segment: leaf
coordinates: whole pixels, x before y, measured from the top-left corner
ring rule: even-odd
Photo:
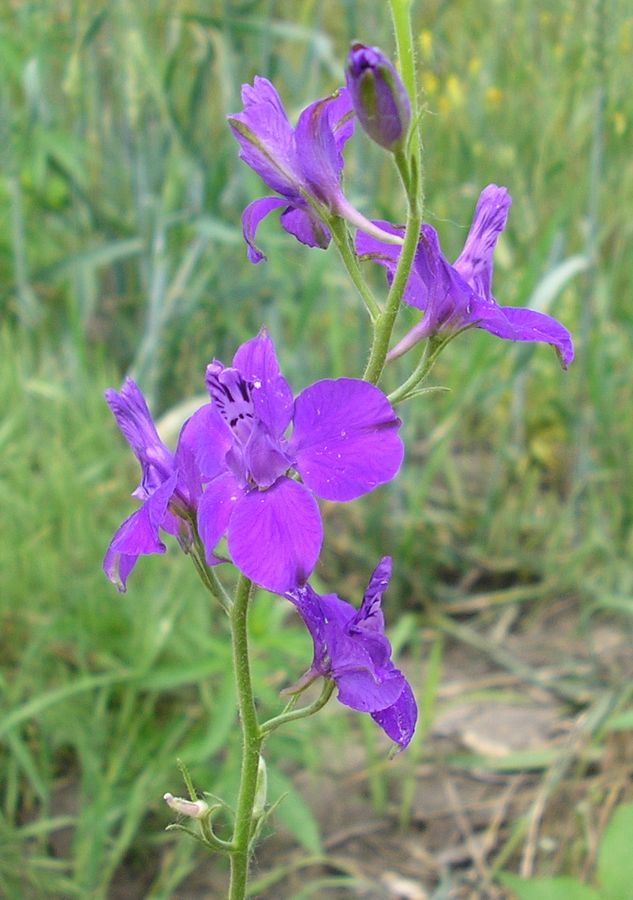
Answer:
[[[511,889],[517,900],[601,900],[601,896],[594,888],[583,884],[570,877],[565,876],[548,879],[523,879],[515,875],[505,873],[498,878],[503,885]]]
[[[633,804],[625,804],[616,809],[605,830],[599,847],[597,865],[597,879],[601,887],[601,900],[629,900],[633,895],[633,858],[632,847],[633,825]]]
[[[281,800],[276,811],[276,815],[286,828],[307,852],[317,855],[322,854],[320,831],[317,821],[309,808],[290,780],[277,769],[269,765],[268,769],[269,797],[272,803],[282,794],[284,795]]]

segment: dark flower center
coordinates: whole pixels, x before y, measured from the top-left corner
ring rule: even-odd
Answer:
[[[211,397],[222,416],[242,444],[246,443],[252,431],[255,417],[254,408],[251,393],[252,385],[244,379],[236,369],[229,368],[213,370],[210,366],[207,375],[207,383]]]

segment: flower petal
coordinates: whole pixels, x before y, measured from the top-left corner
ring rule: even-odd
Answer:
[[[367,666],[355,669],[350,666],[349,670],[338,675],[333,672],[338,689],[338,700],[345,705],[362,712],[376,713],[393,706],[401,695],[406,683],[404,677],[400,671],[394,668],[383,670]]]
[[[417,720],[417,705],[412,691],[405,679],[401,694],[394,704],[380,711],[370,713],[372,717],[385,732],[390,739],[400,745],[402,751],[409,743],[414,733]]]
[[[169,502],[176,485],[177,475],[175,473],[150,495],[143,505],[124,521],[115,533],[103,560],[103,568],[106,575],[122,592],[126,589],[126,579],[140,555],[164,553],[166,548],[159,538],[159,530],[165,519]]]
[[[343,501],[351,500],[390,480],[397,473],[403,458],[403,446],[397,432],[401,423],[384,395],[378,388],[359,380],[344,378],[317,382],[303,391],[295,401],[294,430],[288,451],[296,460],[296,467],[308,487],[323,499]]]
[[[243,344],[237,351],[233,360],[233,365],[251,386],[251,395],[255,411],[262,422],[267,426],[274,437],[281,436],[291,420],[293,409],[292,393],[288,384],[281,374],[273,342],[266,330],[262,329],[257,337]]]
[[[203,481],[210,481],[226,470],[226,455],[233,443],[233,435],[228,425],[221,416],[213,402],[204,405],[192,415],[182,428],[176,453],[179,460],[183,458],[183,450],[192,453]]]
[[[287,200],[273,197],[265,197],[256,200],[247,205],[243,211],[241,219],[244,239],[247,245],[247,255],[250,262],[256,264],[267,258],[259,249],[255,243],[256,232],[260,222],[273,210],[287,205]]]
[[[193,510],[201,493],[203,477],[200,462],[204,461],[204,481],[214,477],[225,469],[224,460],[230,444],[230,435],[224,427],[224,422],[218,422],[217,415],[211,404],[204,404],[186,420],[181,429],[174,457],[178,478],[177,490],[188,502],[189,507]]]
[[[349,129],[340,130],[340,122],[345,110],[352,111],[349,93],[346,89],[342,89],[336,94],[316,101],[303,110],[298,120],[295,132],[295,139],[298,161],[306,186],[314,196],[332,210],[336,210],[338,200],[341,193],[340,186],[340,176],[344,163],[341,151],[342,144],[349,135]],[[334,129],[338,126],[339,135],[338,140],[335,138]]]
[[[372,630],[384,634],[384,619],[381,609],[382,596],[388,587],[392,571],[392,561],[389,556],[385,556],[380,561],[373,572],[363,598],[361,606],[355,615],[353,625],[361,625],[363,629]]]
[[[260,421],[256,421],[254,425],[243,456],[243,465],[259,488],[268,488],[292,466],[292,460],[280,449],[278,440],[273,439],[267,427]]]
[[[437,232],[430,225],[422,225],[420,239],[416,252],[414,264],[418,275],[425,287],[425,297],[417,297],[411,305],[424,310],[429,321],[429,332],[435,332],[447,325],[458,328],[467,323],[472,304],[478,298],[474,291],[454,268],[450,265],[441,252]]]
[[[160,439],[143,395],[137,385],[130,378],[126,378],[119,394],[112,389],[105,390],[105,399],[113,414],[118,426],[142,466],[142,480],[132,495],[143,500],[173,472],[173,456]]]
[[[495,184],[490,184],[480,194],[467,238],[462,251],[453,266],[466,281],[481,297],[491,298],[491,291],[493,264],[493,255],[499,234],[504,230],[512,200],[505,187],[499,187]]]
[[[139,555],[165,552],[165,548],[158,536],[159,529],[162,525],[167,509],[169,501],[176,485],[177,477],[175,473],[166,481],[120,526],[112,540],[111,547],[115,551],[124,553],[128,555]]]
[[[144,454],[146,448],[155,446],[160,448],[164,446],[160,440],[143,394],[134,381],[127,376],[119,393],[110,388],[105,391],[105,397],[120,429],[134,453],[139,457]]]
[[[329,245],[331,237],[328,229],[319,219],[308,210],[290,206],[280,215],[280,223],[286,232],[290,234],[306,246],[326,249]]]
[[[213,550],[226,531],[237,501],[243,492],[233,475],[227,472],[211,481],[207,486],[199,502],[197,518],[198,529],[205,551],[206,561],[210,566],[225,561],[214,555]]]
[[[283,476],[267,491],[252,491],[239,497],[229,524],[228,533],[228,546],[234,563],[247,577],[268,590],[280,593],[290,591],[306,581],[317,561],[322,541],[321,517],[316,502],[304,486]]]
[[[104,557],[103,564],[103,570],[107,577],[116,587],[120,593],[126,592],[126,581],[138,560],[138,556],[134,555],[131,556],[114,551],[109,547]]]
[[[342,151],[344,144],[353,136],[355,124],[351,94],[347,88],[342,87],[329,99],[328,112],[328,122],[333,133],[336,147],[338,151]],[[342,158],[338,158],[342,169],[343,163]]]
[[[350,604],[342,600],[336,594],[324,595],[318,595],[308,583],[302,586],[284,594],[296,607],[311,635],[314,647],[313,661],[309,672],[324,676],[330,675],[332,660],[328,642],[330,633],[327,627],[328,621],[333,630],[343,631],[348,623],[353,619],[356,611]]]
[[[487,310],[476,323],[479,328],[486,330],[503,339],[526,342],[542,342],[547,343],[554,347],[559,356],[562,366],[566,369],[573,360],[574,356],[573,342],[569,331],[556,320],[546,314],[526,308],[504,307],[497,307],[499,315],[494,315]],[[477,317],[478,311],[476,308],[473,312],[473,317]]]
[[[289,122],[278,94],[271,82],[261,77],[255,77],[253,85],[242,85],[243,112],[227,116],[229,125],[240,146],[240,158],[255,171],[271,189],[290,199],[298,198],[300,178],[297,165],[293,129]]]
[[[355,245],[356,252],[362,261],[374,262],[385,267],[388,284],[391,286],[402,247],[397,245],[385,243],[363,231],[359,230],[356,234]],[[403,295],[404,302],[419,308],[424,308],[428,292],[425,282],[421,279],[414,264],[411,269]],[[387,233],[403,237],[406,229],[402,226],[395,226],[388,222],[380,220],[376,220],[371,223]]]

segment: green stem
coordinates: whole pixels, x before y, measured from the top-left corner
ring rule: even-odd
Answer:
[[[262,739],[255,706],[251,678],[248,648],[247,621],[252,582],[240,574],[230,615],[232,638],[233,660],[236,683],[239,714],[242,732],[242,758],[240,782],[232,841],[230,886],[228,900],[243,900],[246,896],[252,827],[253,809],[257,785],[258,766]]]
[[[384,309],[375,323],[371,351],[363,379],[373,384],[377,384],[382,374],[394,325],[411,268],[418,242],[421,222],[421,214],[417,200],[416,170],[415,163],[410,174],[405,158],[402,154],[396,154],[395,158],[404,184],[407,191],[409,210],[404,241],[392,283],[389,291]]]
[[[198,533],[195,521],[190,520],[193,537],[192,546],[190,552],[191,557],[197,572],[206,588],[220,603],[227,614],[229,613],[232,605],[232,600],[217,577],[213,569],[206,562],[206,556],[204,547]]]
[[[414,44],[410,12],[412,0],[390,0],[392,18],[402,81],[409,96],[411,107],[411,118],[413,125],[413,129],[410,139],[411,154],[419,159],[421,148],[421,143],[418,125],[420,120],[419,114],[415,64]]]
[[[413,125],[408,144],[408,160],[402,148],[393,155],[407,193],[408,205],[407,227],[403,246],[384,310],[375,325],[373,342],[368,363],[363,378],[368,382],[377,384],[382,374],[394,325],[416,250],[423,213],[422,202],[421,146],[415,65],[414,45],[410,14],[411,0],[390,0],[391,9],[401,73],[403,83],[409,95]]]
[[[349,235],[345,221],[337,217],[329,217],[328,224],[331,234],[343,262],[368,311],[372,323],[376,322],[380,315],[381,310],[362,274],[357,257],[350,244]]]
[[[330,679],[326,679],[320,696],[311,704],[302,708],[283,713],[270,719],[261,725],[260,731],[262,735],[266,736],[280,726],[289,722],[313,715],[326,705],[332,694],[335,686],[334,680]]]
[[[470,324],[446,336],[431,335],[427,340],[422,356],[412,373],[401,385],[388,395],[389,402],[393,405],[405,400],[414,394],[415,390],[426,378],[435,364],[440,354],[450,342],[465,331],[475,327]]]
[[[417,365],[409,377],[396,389],[387,397],[392,405],[407,399],[411,392],[415,390],[423,380],[427,377],[435,363],[440,353],[449,341],[437,337],[431,336],[425,344],[423,353]]]
[[[410,392],[416,388],[429,372],[436,357],[431,357],[430,340],[425,343],[422,355],[417,365],[409,377],[397,388],[388,395],[389,402],[393,405],[406,399]]]

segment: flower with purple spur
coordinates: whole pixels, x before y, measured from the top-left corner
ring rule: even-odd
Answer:
[[[417,708],[413,693],[405,677],[392,662],[390,644],[384,632],[384,621],[381,605],[382,597],[387,588],[391,574],[391,558],[384,557],[373,572],[359,609],[344,601],[334,594],[318,595],[309,584],[284,594],[296,607],[311,635],[314,647],[313,661],[309,669],[290,691],[296,693],[320,676],[333,679],[337,685],[339,701],[350,708],[369,713],[386,734],[403,749],[408,745],[414,732],[417,718]]]
[[[353,114],[348,92],[344,88],[328,97],[316,101],[301,112],[295,129],[291,126],[278,94],[271,82],[262,77],[256,77],[252,85],[242,85],[243,111],[228,116],[228,123],[240,146],[240,158],[249,165],[278,196],[265,197],[251,202],[242,213],[242,225],[249,260],[255,264],[265,258],[254,242],[257,228],[261,220],[274,209],[285,207],[279,220],[285,231],[307,246],[325,248],[330,242],[330,232],[309,201],[313,200],[330,212],[335,213],[347,205],[340,184],[343,165],[342,148],[353,132]]]
[[[326,219],[340,217],[378,237],[399,244],[402,239],[389,233],[382,233],[347,201],[341,187],[341,176],[344,163],[342,153],[343,146],[353,133],[354,124],[352,107],[348,90],[344,87],[329,96],[315,101],[302,111],[295,128],[291,126],[276,89],[266,78],[256,77],[252,86],[247,84],[242,87],[243,111],[228,116],[228,123],[240,146],[240,158],[249,165],[278,196],[269,196],[252,201],[242,212],[242,227],[249,260],[256,264],[266,258],[255,244],[256,231],[262,219],[275,209],[284,207],[279,220],[284,230],[309,247],[327,248],[331,235]]]
[[[403,296],[405,302],[423,311],[423,319],[389,352],[388,359],[395,359],[421,340],[434,335],[454,333],[468,326],[478,327],[506,340],[547,343],[554,347],[565,369],[574,358],[573,343],[568,330],[552,317],[531,309],[499,306],[491,293],[493,264],[492,259],[497,239],[505,226],[511,199],[505,188],[491,183],[481,192],[463,250],[452,265],[442,256],[436,231],[429,225],[423,225],[411,272]],[[360,258],[376,262],[385,267],[389,281],[393,280],[400,249],[359,232],[356,239],[356,250]],[[404,229],[379,221],[378,226],[395,234],[402,234]]]
[[[394,150],[401,146],[406,138],[410,121],[410,102],[405,88],[394,66],[378,48],[366,46],[360,43],[353,43],[349,51],[346,72],[346,81],[354,110],[364,130],[374,141],[387,150]]]
[[[117,587],[119,591],[125,591],[127,578],[141,555],[165,552],[165,546],[159,538],[160,529],[175,536],[185,547],[190,539],[189,519],[195,516],[196,505],[202,489],[200,474],[195,463],[192,446],[197,429],[205,422],[199,410],[182,426],[175,455],[170,451],[159,438],[142,392],[131,379],[126,378],[120,393],[108,388],[105,393],[105,398],[122,433],[141,465],[141,481],[131,495],[142,501],[142,505],[122,523],[115,533],[104,557],[103,566],[105,574]]]
[[[398,433],[400,422],[382,392],[371,384],[348,378],[321,380],[303,390],[295,399],[279,368],[273,344],[265,330],[237,350],[230,368],[215,359],[207,368],[206,382],[212,400],[207,409],[210,432],[196,431],[196,459],[207,485],[198,505],[198,528],[210,565],[222,561],[212,552],[224,534],[233,564],[247,577],[268,590],[282,593],[306,582],[317,561],[322,541],[321,517],[314,496],[333,501],[351,501],[394,477],[402,462],[403,446]],[[292,422],[291,436],[284,435]]]

